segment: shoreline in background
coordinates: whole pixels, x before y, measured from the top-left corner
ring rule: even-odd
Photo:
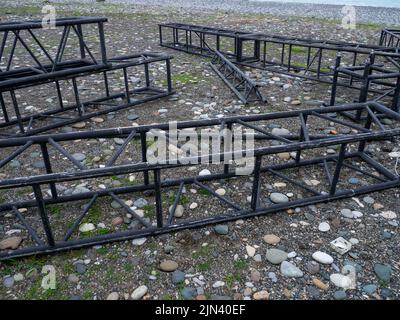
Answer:
[[[65,0],[53,0],[50,2],[67,7],[81,7],[89,4],[95,11],[95,6],[112,7],[117,7],[125,13],[135,13],[138,8],[147,8],[151,10],[161,10],[165,12],[172,11],[176,13],[183,12],[190,12],[194,14],[197,12],[229,12],[243,14],[270,15],[280,17],[299,17],[337,21],[341,21],[345,16],[342,12],[343,5],[327,4],[315,4],[268,1],[242,0],[198,0],[194,1],[190,0],[108,0],[99,3],[94,0],[67,1]],[[356,22],[360,24],[372,24],[383,25],[389,27],[400,26],[400,8],[391,8],[364,6],[358,6],[356,9]],[[43,6],[43,0],[2,0],[3,6],[17,7],[34,5],[39,6]]]
[[[247,0],[250,2],[254,2],[269,3],[273,2],[277,3],[294,4],[302,4],[325,5],[329,5],[342,6],[349,5],[359,7],[386,8],[384,9],[400,8],[400,1],[397,5],[393,5],[393,1],[383,0],[384,6],[376,0],[339,0],[340,1],[332,0],[286,0],[288,1],[282,0]],[[339,2],[341,1],[344,3]],[[382,2],[382,0],[379,1]]]

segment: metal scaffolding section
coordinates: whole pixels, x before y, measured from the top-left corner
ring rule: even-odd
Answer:
[[[313,109],[281,112],[268,114],[179,122],[171,128],[170,123],[132,127],[4,139],[0,140],[0,169],[10,165],[17,158],[24,162],[24,155],[30,156],[32,150],[38,150],[46,172],[29,170],[30,176],[21,176],[21,170],[6,170],[0,183],[0,190],[3,201],[0,205],[0,220],[14,218],[25,227],[22,247],[16,250],[0,252],[0,260],[60,251],[188,229],[216,223],[274,213],[286,209],[340,199],[400,186],[399,176],[383,164],[380,157],[367,150],[368,143],[396,139],[400,134],[400,129],[393,129],[380,122],[374,113],[380,113],[396,122],[400,121],[400,115],[378,103],[371,102]],[[137,222],[134,229],[96,229],[91,234],[80,230],[81,223],[90,221],[91,208],[102,198],[114,201]],[[189,197],[186,187],[202,189],[207,195],[206,202],[216,201],[221,206],[221,212],[194,211],[179,219],[174,214],[183,197]],[[222,151],[195,154],[191,153],[185,135],[181,141],[172,137],[178,132],[197,136],[202,129],[216,133]],[[96,163],[86,162],[69,151],[80,141],[86,147],[86,153],[100,154],[97,147],[108,141],[117,139],[121,140],[113,152]],[[301,197],[290,199],[285,203],[272,203],[269,199],[270,190],[265,186],[275,180],[284,181]],[[259,139],[253,148],[232,149],[232,136],[227,132],[240,128],[246,130],[243,136],[249,137],[259,133]],[[154,213],[151,217],[142,217],[126,200],[126,196],[134,197],[145,194]],[[150,160],[158,151],[152,147],[163,139],[177,157],[154,161]],[[368,115],[363,124],[339,117],[341,112],[356,112],[363,109]],[[121,177],[128,174],[134,175],[136,180],[129,179],[119,186],[102,184],[102,177]],[[281,120],[291,124],[291,133],[285,137],[271,130]],[[342,135],[330,130],[324,137],[315,137],[322,128],[330,127],[332,123],[347,130]],[[238,170],[237,160],[241,156],[251,161],[250,171],[245,175]],[[309,171],[320,180],[320,185],[311,185],[299,179],[299,169],[306,180]],[[235,193],[222,196],[214,190],[214,182],[229,184],[226,189]],[[355,185],[348,182],[346,177],[349,172],[358,176],[361,183]],[[296,153],[292,161],[281,160],[277,155],[284,152]],[[249,190],[237,193],[231,184],[243,186],[246,182],[252,186]],[[212,161],[208,166],[211,174],[196,174]],[[68,192],[70,186],[84,185],[87,187]],[[58,221],[50,209],[57,204]],[[327,153],[326,149],[337,150],[337,154]],[[63,209],[64,202],[69,205]]]
[[[400,30],[398,29],[383,29],[381,33],[379,44],[381,46],[400,48]]]
[[[236,95],[245,105],[246,103],[258,101],[263,103],[267,101],[263,96],[259,90],[257,85],[237,67],[222,54],[218,51],[215,51],[214,57],[212,59],[210,65],[213,70]]]
[[[31,135],[86,120],[90,118],[130,107],[173,94],[170,61],[172,57],[163,53],[147,52],[111,58],[106,53],[104,26],[107,18],[89,17],[56,18],[54,28],[46,29],[41,21],[0,22],[0,137]],[[47,101],[37,101],[37,105],[30,105],[33,96],[47,96]],[[95,96],[80,85],[80,80],[86,84],[91,83]],[[60,39],[51,45],[47,39],[49,35],[54,36],[60,35]],[[160,74],[161,79],[155,78],[154,71]],[[164,70],[163,74],[156,70]],[[69,103],[68,99],[72,99],[73,103]],[[115,91],[117,84],[120,89]],[[112,77],[120,72],[118,77]],[[45,88],[46,92],[40,93]],[[135,79],[133,84],[131,78]]]
[[[358,96],[355,102],[375,101],[385,105],[396,112],[400,112],[400,71],[396,68],[389,69],[375,63],[375,54],[371,54],[368,62],[363,66],[356,67],[342,66],[341,61],[341,56],[337,57],[336,61],[332,87],[330,104],[331,106],[335,105],[338,87],[341,82],[346,81],[348,86],[352,86],[355,81],[359,83]],[[351,115],[357,122],[362,115],[360,110],[356,115]],[[346,77],[341,76],[346,74]]]
[[[76,74],[58,80],[46,90],[51,90],[51,96],[56,96],[58,103],[51,103],[50,107],[41,111],[28,112],[19,105],[17,96],[18,90],[12,90],[0,93],[0,101],[2,108],[2,117],[0,123],[0,129],[6,130],[1,132],[4,137],[20,135],[32,135],[52,129],[86,120],[94,117],[130,107],[170,95],[174,93],[172,86],[170,63],[171,56],[159,53],[146,52],[141,54],[117,57],[108,59],[109,67],[103,70],[93,71],[88,74]],[[82,94],[77,83],[82,78],[101,88],[101,92],[94,98],[83,101]],[[73,99],[75,103],[65,106],[64,102],[63,93],[60,87],[63,83],[72,84]],[[159,67],[160,62],[165,71],[158,85],[153,84],[151,73],[152,65]],[[143,69],[143,84],[131,84],[130,76],[136,77],[141,74],[137,71],[138,66]],[[118,83],[119,91],[111,90],[110,85],[116,86]],[[118,77],[112,77],[113,74],[120,74]],[[34,83],[29,87],[35,87]],[[5,100],[6,94],[9,99]]]
[[[400,57],[399,48],[363,44],[298,38],[256,33],[252,33],[241,31],[175,23],[164,23],[159,25],[160,45],[166,47],[185,52],[205,56],[212,56],[214,50],[218,50],[235,64],[294,76],[327,83],[332,83],[334,74],[333,65],[338,54],[342,55],[342,62],[346,65],[354,67],[364,65],[370,54],[374,52],[377,65],[390,65],[399,67],[398,61]],[[358,88],[356,82],[352,82],[351,87]],[[342,85],[349,86],[344,81]]]
[[[55,20],[54,28],[47,29],[41,21],[30,21],[4,22],[0,23],[0,91],[14,89],[20,86],[35,83],[53,81],[61,77],[82,72],[88,72],[102,69],[108,66],[105,42],[104,24],[108,19],[99,17],[73,17],[71,18],[60,18]],[[59,42],[49,45],[47,38],[48,34],[57,35],[61,34]]]

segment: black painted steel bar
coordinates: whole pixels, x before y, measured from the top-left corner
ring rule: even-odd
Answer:
[[[36,243],[38,245],[43,245],[43,243],[40,239],[36,232],[30,225],[23,216],[19,210],[15,207],[13,207],[13,211],[15,215],[22,224],[25,227],[32,238]]]
[[[63,241],[68,241],[73,234],[78,228],[83,219],[86,217],[90,210],[93,206],[98,196],[96,193],[90,200],[88,204],[84,206],[84,210],[79,217],[75,220],[73,224],[64,236]]]
[[[41,185],[32,185],[32,186],[35,196],[37,203],[37,205],[42,222],[43,226],[47,239],[48,245],[53,246],[55,246],[55,242],[48,215],[40,186]]]
[[[366,126],[369,132],[359,131],[339,136],[323,137],[316,139],[307,139],[300,134],[297,139],[277,145],[260,146],[253,150],[243,149],[220,153],[184,157],[185,162],[171,163],[167,160],[154,163],[141,161],[122,165],[113,164],[109,167],[90,168],[69,172],[56,172],[23,177],[19,175],[15,177],[9,176],[0,181],[0,189],[7,190],[29,186],[34,189],[35,198],[31,200],[20,200],[16,199],[0,204],[0,221],[4,216],[4,212],[21,208],[38,208],[48,244],[22,248],[14,251],[0,252],[0,260],[83,247],[119,240],[124,240],[175,231],[225,221],[276,212],[284,209],[340,199],[400,186],[400,178],[383,164],[367,155],[362,147],[358,152],[349,152],[351,146],[367,142],[378,143],[382,140],[389,140],[400,136],[400,129],[396,128],[371,128],[372,116]],[[111,197],[136,218],[140,220],[118,195],[155,190],[156,225],[145,221],[141,230],[117,231],[110,234],[76,239],[70,239],[86,215],[90,205],[85,206],[84,212],[75,221],[72,228],[67,233],[68,237],[60,241],[54,239],[53,232],[54,226],[49,222],[46,205],[58,204],[90,199],[92,204],[98,197]],[[240,176],[233,169],[226,172],[221,168],[219,172],[204,176],[188,173],[174,179],[161,180],[161,172],[167,173],[171,169],[202,164],[217,159],[219,164],[223,164],[226,157],[233,159],[237,156],[248,156],[249,150],[256,161],[252,172],[253,178],[252,199],[249,208],[241,203],[220,196],[204,183],[223,180],[227,183],[232,179],[250,179],[252,175]],[[317,115],[371,108],[400,123],[399,114],[375,102],[369,102],[308,110],[300,110],[258,115],[181,122],[176,125],[177,130],[190,128],[197,129],[214,127],[221,128],[221,124],[228,125],[257,122],[256,128],[278,118],[296,122],[298,128],[312,130],[313,121],[306,120]],[[74,143],[77,139],[100,139],[129,138],[135,135],[140,137],[155,129],[168,131],[169,124],[145,125],[144,126],[28,137],[21,137],[0,140],[0,150],[7,148],[24,146],[29,140],[35,145],[51,145],[50,138],[58,144]],[[54,197],[42,197],[41,186],[77,181],[124,174],[143,173],[147,171],[154,171],[154,178],[153,182],[104,189]],[[183,187],[191,184],[204,188],[220,200],[229,205],[232,209],[212,217],[197,218],[193,217],[173,222],[171,215],[179,202]],[[264,176],[268,177],[277,176],[291,184],[311,193],[312,195],[283,204],[267,204],[258,200],[264,192],[260,187],[260,181]],[[308,166],[319,166],[327,172],[328,190],[319,192],[286,175],[283,170],[296,169]],[[316,157],[309,155],[304,159],[262,165],[262,158],[265,162],[269,155],[276,155],[280,153],[338,147],[341,147],[339,154]],[[348,189],[340,174],[342,167],[347,168],[377,179],[378,182],[370,182],[366,185]],[[172,209],[165,213],[162,204],[162,193],[172,187],[179,187]],[[352,166],[352,159],[364,163],[373,168],[379,175],[370,174],[360,166]],[[335,164],[335,170],[332,176],[327,165],[331,163]],[[275,140],[275,137],[268,137],[264,135],[264,139]],[[49,161],[58,161],[53,156]],[[164,223],[164,214],[168,217]]]
[[[129,213],[137,219],[143,226],[150,227],[151,225],[146,220],[141,217],[133,210],[121,199],[114,194],[116,193],[110,192],[109,195],[117,202]]]
[[[184,182],[181,182],[181,183],[177,192],[175,196],[175,198],[174,202],[172,206],[169,210],[169,213],[167,221],[167,225],[171,224],[174,218],[175,213],[181,197],[184,187]]]
[[[207,191],[211,194],[217,198],[235,209],[240,210],[242,208],[230,200],[225,198],[226,197],[221,196],[218,194],[211,188],[207,186],[196,180],[195,179],[194,184]]]
[[[49,138],[49,144],[53,147],[58,151],[70,161],[78,168],[81,170],[85,170],[86,168],[87,167],[83,165],[82,162],[78,161],[68,152],[60,145],[51,138]]]

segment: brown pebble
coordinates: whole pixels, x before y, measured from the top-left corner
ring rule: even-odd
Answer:
[[[329,287],[329,285],[316,278],[315,277],[312,281],[314,285],[318,288],[323,290],[327,290]]]
[[[90,120],[95,123],[100,123],[104,122],[104,119],[100,117],[95,117]]]
[[[282,160],[290,160],[291,158],[291,157],[290,153],[284,152],[285,153],[280,153],[276,155]]]
[[[283,291],[283,295],[288,299],[291,299],[292,297],[292,293],[289,289],[285,288]]]
[[[374,203],[373,206],[374,210],[379,210],[384,208],[384,205],[383,205],[379,203]]]
[[[23,239],[21,237],[17,236],[13,237],[7,238],[0,242],[0,250],[7,250],[9,249],[14,250],[18,248],[21,243]]]
[[[197,297],[196,295],[196,300],[207,300],[207,297],[204,295],[198,295]]]
[[[266,290],[264,290],[254,293],[253,298],[256,300],[268,300],[270,295]]]
[[[178,263],[172,260],[163,260],[160,264],[159,269],[165,272],[171,272],[175,271],[178,267]]]
[[[114,225],[114,226],[122,224],[124,221],[122,217],[116,217],[112,219],[112,225]]]
[[[80,122],[73,124],[72,127],[78,129],[80,129],[85,128],[86,124],[85,122]]]

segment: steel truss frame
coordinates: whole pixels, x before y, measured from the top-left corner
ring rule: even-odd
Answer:
[[[335,105],[337,91],[340,81],[346,81],[350,87],[355,81],[360,83],[359,90],[358,88],[359,94],[357,102],[364,102],[372,100],[383,103],[383,99],[389,99],[388,105],[394,112],[400,112],[400,74],[399,70],[388,69],[379,65],[375,64],[375,54],[371,54],[368,62],[363,66],[341,66],[341,56],[339,55],[336,60],[332,87],[330,103],[331,106]],[[355,121],[359,121],[362,115],[360,111],[355,115],[351,115]],[[341,80],[344,79],[341,75],[346,75],[348,79],[346,80]],[[378,91],[375,86],[380,86]]]
[[[4,121],[0,122],[0,129],[6,129],[18,126],[19,132],[3,133],[4,136],[34,135],[45,131],[86,120],[94,117],[134,106],[163,97],[171,95],[175,92],[172,87],[171,72],[171,65],[170,61],[173,57],[161,53],[147,52],[144,53],[117,57],[108,59],[108,67],[86,73],[81,73],[66,75],[59,77],[55,80],[53,89],[59,104],[50,110],[23,116],[14,89],[9,90],[12,103],[11,108],[15,114],[14,118],[10,118],[8,109],[3,97],[5,92],[0,92],[0,104]],[[99,74],[104,88],[104,95],[88,101],[82,102],[81,94],[78,87],[77,82],[79,78],[95,74]],[[157,87],[152,84],[150,72],[152,64],[157,63],[165,63],[166,72],[165,77],[166,88]],[[129,68],[143,66],[145,81],[144,85],[139,88],[130,88],[128,74]],[[60,88],[60,82],[72,80],[75,105],[64,106],[62,92]],[[109,81],[109,74],[119,70],[123,72],[122,92],[114,93],[110,90]],[[30,88],[43,83],[34,82],[28,85]],[[47,124],[43,121],[51,119],[56,121]],[[18,88],[25,87],[20,85]]]
[[[399,48],[400,46],[400,29],[388,29],[386,28],[382,30],[380,38],[379,43],[380,46],[393,47]]]
[[[161,23],[159,27],[160,46],[166,47],[188,53],[204,56],[212,56],[214,50],[218,50],[233,62],[238,65],[261,69],[307,79],[332,84],[334,73],[332,65],[323,65],[322,61],[334,61],[338,54],[347,55],[351,61],[350,65],[354,67],[358,66],[360,60],[365,59],[374,51],[376,59],[383,63],[399,68],[400,53],[398,48],[334,41],[328,41],[290,37],[240,31],[177,23]],[[274,46],[279,47],[279,54],[268,51]],[[233,42],[232,50],[226,50],[223,45]],[[246,53],[245,47],[250,47],[250,52]],[[351,86],[359,89],[354,81]],[[349,86],[343,82],[339,85]],[[301,59],[295,62],[295,58]],[[300,50],[301,54],[297,54]]]
[[[216,50],[211,62],[210,65],[213,70],[236,95],[244,104],[257,101],[262,102],[267,102],[266,98],[264,98],[262,94],[259,90],[257,85],[243,72],[224,56],[223,54]]]
[[[390,140],[400,136],[400,129],[386,128],[374,114],[378,112],[399,122],[400,115],[376,102],[371,102],[313,109],[281,112],[268,114],[179,122],[174,130],[213,128],[220,132],[240,126],[261,134],[262,141],[270,141],[271,145],[256,147],[251,156],[255,161],[252,176],[251,203],[244,206],[225,196],[219,195],[206,184],[211,181],[231,181],[239,178],[233,164],[225,160],[237,156],[249,156],[249,150],[242,149],[234,151],[196,156],[184,156],[176,162],[164,161],[152,163],[147,160],[148,153],[147,136],[157,130],[164,133],[165,139],[176,148],[183,148],[170,140],[169,124],[162,124],[61,134],[11,138],[0,140],[1,155],[0,168],[28,150],[33,145],[39,146],[46,166],[46,174],[21,177],[7,177],[0,181],[0,190],[16,190],[26,188],[33,190],[33,198],[21,200],[16,199],[0,204],[0,218],[5,217],[6,213],[12,214],[24,225],[34,244],[12,251],[0,252],[0,260],[4,260],[36,254],[49,253],[107,243],[114,241],[150,236],[222,222],[274,213],[285,209],[336,200],[400,186],[400,178],[365,151],[368,141]],[[97,198],[109,196],[116,201],[142,225],[144,229],[123,231],[79,239],[71,239]],[[222,214],[200,218],[176,220],[174,213],[182,195],[184,186],[192,184],[207,190],[211,196],[230,208]],[[107,161],[104,166],[89,168],[74,158],[62,144],[73,144],[75,140],[108,139],[123,138],[124,142]],[[140,184],[115,187],[69,195],[59,195],[56,188],[64,183],[131,173],[143,173],[143,180]],[[262,180],[267,175],[276,176],[312,195],[280,204],[267,204],[261,199],[262,189]],[[89,200],[60,241],[56,239],[53,231],[55,226],[50,222],[47,206],[53,204],[68,203],[81,200]],[[119,195],[148,191],[154,192],[156,221],[154,226],[139,216],[126,205]],[[307,166],[321,166],[326,182],[327,190],[318,190],[286,175],[284,171],[291,168],[303,168]],[[161,174],[174,169],[194,165],[192,161],[197,161],[199,166],[217,158],[222,165],[222,171],[206,175],[198,176],[191,171],[187,177],[181,175],[173,179],[161,180]],[[346,126],[352,130],[350,134],[311,138],[313,117]],[[298,135],[289,137],[277,136],[268,131],[264,125],[269,122],[275,122],[279,120],[290,120],[294,129],[297,124]],[[364,175],[374,182],[352,188],[343,187],[341,173],[344,168]],[[133,139],[140,141],[141,161],[134,163],[116,164],[116,160],[124,156],[124,151]],[[48,147],[54,148],[77,169],[71,171],[53,172],[55,157],[49,157]],[[356,112],[364,109],[368,115],[363,125],[335,117],[333,113]],[[162,204],[162,191],[172,187],[178,187],[172,209],[167,211]],[[270,163],[270,157],[283,152],[296,152],[296,160],[280,163]],[[36,211],[36,216],[42,227],[35,230],[27,221],[27,213],[20,208]],[[339,147],[339,154],[320,156],[319,149]],[[360,161],[373,168],[375,174],[358,163],[354,165],[347,163],[349,159]],[[41,189],[50,185],[51,195],[47,197]],[[5,156],[6,147],[15,149],[9,156]],[[223,136],[222,144],[230,144],[228,136]],[[314,150],[318,156],[305,154]]]
[[[39,33],[44,27],[41,21],[29,21],[7,22],[0,23],[0,91],[17,88],[18,86],[45,81],[51,81],[72,74],[99,70],[108,66],[107,56],[105,43],[104,24],[108,19],[99,17],[73,17],[69,18],[59,18],[55,20],[54,28],[48,31],[54,33],[62,31],[61,38],[56,50],[48,49],[43,42]],[[72,35],[76,35],[78,42],[76,52],[72,52],[72,56],[65,57],[65,52],[68,42],[71,41]],[[96,33],[98,33],[98,43],[88,43],[89,37],[85,37],[85,26],[96,28]],[[25,63],[23,67],[12,65],[17,57]],[[24,55],[17,49],[18,43],[22,46]],[[96,57],[95,51],[99,53],[100,57]],[[3,59],[5,64],[3,68],[1,66]],[[34,64],[29,64],[29,57]]]

